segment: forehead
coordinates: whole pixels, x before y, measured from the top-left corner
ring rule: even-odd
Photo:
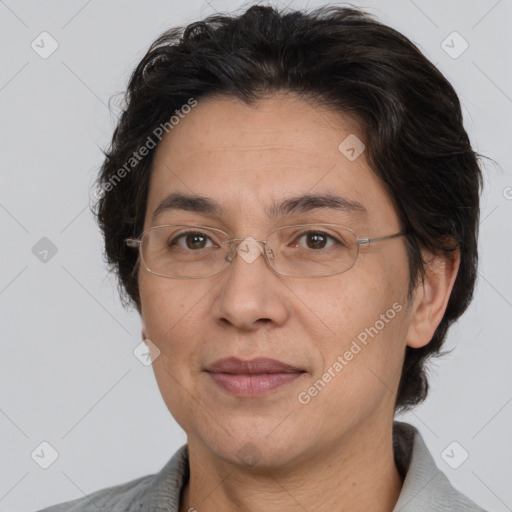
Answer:
[[[155,213],[170,194],[210,198],[216,207],[215,215],[226,218],[236,216],[236,222],[268,218],[280,210],[279,205],[306,196],[331,196],[363,207],[352,209],[352,214],[364,212],[378,223],[396,225],[396,215],[390,199],[380,181],[367,164],[364,153],[354,159],[354,154],[364,149],[363,137],[356,121],[352,118],[319,106],[290,94],[264,98],[251,106],[232,98],[222,97],[203,100],[167,134],[159,145],[154,158],[148,200],[146,227],[154,221]]]

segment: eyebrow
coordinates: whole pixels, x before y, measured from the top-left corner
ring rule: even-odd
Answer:
[[[317,209],[332,209],[345,212],[363,214],[367,213],[366,209],[360,203],[332,194],[306,194],[286,199],[281,202],[273,204],[265,210],[268,216],[272,218],[280,218],[292,213],[305,213]],[[222,209],[221,205],[210,198],[204,196],[190,195],[179,193],[171,193],[162,200],[154,211],[152,215],[153,220],[164,211],[177,210],[220,216]]]

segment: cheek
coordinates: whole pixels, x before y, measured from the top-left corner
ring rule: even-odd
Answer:
[[[327,372],[335,373],[339,378],[335,379],[340,385],[343,380],[344,394],[349,389],[353,390],[355,400],[357,393],[366,394],[371,387],[369,383],[377,384],[380,380],[392,387],[400,372],[409,318],[407,308],[408,273],[397,269],[407,262],[396,260],[391,263],[382,258],[373,265],[362,265],[351,269],[351,274],[342,274],[331,280],[328,287],[321,289],[311,287],[301,292],[323,323],[329,327],[329,333],[324,328],[324,336],[313,337],[315,349],[321,357],[323,364],[314,378],[319,379]],[[330,388],[334,394],[341,393],[336,384]]]
[[[378,304],[367,304],[363,311],[358,307],[353,310],[358,313],[357,319],[353,313],[346,318],[341,314],[337,326],[337,335],[332,337],[330,344],[316,347],[322,351],[323,364],[304,386],[299,397],[301,404],[310,401],[304,411],[312,422],[320,422],[324,431],[334,436],[341,429],[349,429],[380,410],[392,410],[403,363],[403,344],[406,309],[400,303],[383,301]]]
[[[141,314],[144,334],[160,349],[159,365],[163,368],[156,377],[165,378],[166,371],[170,378],[174,377],[183,379],[185,363],[189,361],[194,353],[194,335],[197,331],[199,324],[197,320],[203,306],[191,291],[190,285],[186,290],[182,283],[175,283],[158,277],[150,276],[140,279]]]
[[[199,367],[197,359],[199,339],[198,335],[200,324],[197,320],[202,313],[203,304],[190,287],[186,289],[182,284],[151,276],[144,276],[139,283],[143,329],[143,334],[157,346],[159,354],[152,364],[157,384],[165,404],[178,423],[184,427],[190,423],[189,411],[186,406],[188,397],[196,395],[194,388],[194,374],[193,369]]]
[[[379,319],[379,315],[389,309],[401,294],[400,288],[393,279],[384,280],[381,273],[375,268],[370,271],[362,269],[351,269],[352,274],[347,273],[332,277],[320,287],[320,280],[316,282],[311,281],[289,286],[299,300],[297,302],[296,316],[301,319],[305,331],[309,333],[318,348],[327,348],[335,344],[336,348],[356,336],[360,331],[369,326]],[[320,326],[315,334],[311,329],[316,325]]]
[[[139,285],[141,304],[141,315],[145,334],[149,337],[153,336],[164,341],[168,334],[175,330],[180,328],[180,319],[186,319],[187,315],[192,309],[191,304],[190,294],[183,284],[173,280],[163,278],[146,273],[139,278]]]

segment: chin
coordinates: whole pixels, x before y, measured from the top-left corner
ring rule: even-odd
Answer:
[[[281,423],[264,418],[249,419],[245,417],[231,422],[222,426],[208,422],[208,428],[199,428],[194,435],[189,435],[189,443],[195,439],[202,445],[201,451],[206,450],[215,457],[231,464],[254,468],[256,470],[267,470],[285,467],[294,463],[305,452],[310,452],[310,442],[314,442],[314,432],[307,432],[297,424],[290,423],[287,428],[282,428],[287,421]]]

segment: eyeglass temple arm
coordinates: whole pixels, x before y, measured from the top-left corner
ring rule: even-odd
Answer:
[[[135,248],[139,247],[141,243],[141,241],[137,239],[132,238],[129,238],[125,239],[125,242],[128,247]]]
[[[367,244],[374,242],[384,241],[390,239],[396,238],[401,236],[405,236],[407,232],[402,232],[398,233],[381,237],[371,238],[367,238],[357,239],[357,241],[358,245]]]

